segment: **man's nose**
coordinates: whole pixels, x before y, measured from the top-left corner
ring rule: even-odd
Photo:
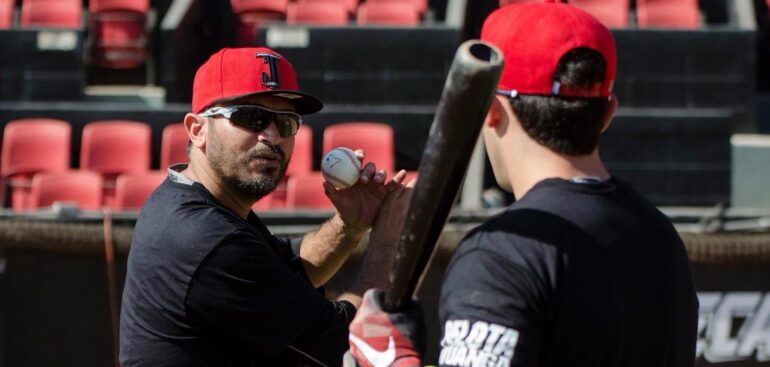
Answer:
[[[262,140],[274,145],[280,144],[283,140],[275,123],[276,122],[271,122],[266,129],[259,133],[259,140]]]

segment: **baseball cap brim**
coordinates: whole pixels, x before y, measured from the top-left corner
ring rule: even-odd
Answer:
[[[285,99],[294,106],[296,112],[302,115],[311,114],[320,111],[323,107],[323,103],[315,97],[309,94],[292,90],[267,90],[257,92],[234,96],[218,100],[211,104],[212,105],[224,102],[230,102],[258,95],[267,95],[279,98]]]

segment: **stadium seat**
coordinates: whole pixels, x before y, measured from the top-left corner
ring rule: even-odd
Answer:
[[[421,14],[425,13],[428,8],[428,0],[365,0],[369,3],[404,3],[409,5],[417,9],[418,13]]]
[[[285,14],[289,1],[290,0],[231,0],[231,5],[232,9],[235,14],[240,14],[248,12],[269,12],[281,14]]]
[[[32,180],[30,197],[28,202],[27,209],[37,209],[50,206],[56,202],[72,202],[77,204],[80,209],[91,210],[97,210],[101,208],[102,204],[102,193],[101,188],[103,184],[103,180],[101,176],[94,172],[84,171],[70,171],[59,173],[40,173],[35,175]]]
[[[231,5],[233,13],[237,16],[238,20],[236,27],[236,32],[237,42],[241,44],[252,44],[259,28],[264,22],[279,21],[285,21],[289,0],[231,0]]]
[[[293,176],[289,178],[287,187],[286,204],[286,209],[332,209],[333,205],[324,192],[323,185],[324,179],[320,172],[313,172],[305,174]]]
[[[114,200],[111,204],[112,208],[118,210],[133,210],[140,209],[144,203],[149,197],[152,192],[163,182],[166,176],[166,171],[151,171],[144,174],[138,175],[119,175],[115,184],[115,196]]]
[[[637,23],[640,28],[671,28],[694,29],[698,28],[700,23],[700,14],[697,0],[637,0]]]
[[[363,149],[366,156],[364,162],[374,162],[378,169],[385,169],[390,177],[394,170],[394,135],[392,127],[386,124],[369,122],[349,122],[335,124],[330,126],[325,129],[323,137],[323,150],[324,154],[330,150],[337,147],[346,147],[354,150],[359,149]]]
[[[183,124],[181,122],[168,125],[163,129],[161,142],[160,163],[161,170],[164,170],[173,164],[180,163],[186,163],[190,160],[187,155],[186,148],[189,138]]]
[[[71,127],[69,123],[64,121],[51,119],[22,119],[9,122],[5,125],[0,163],[0,172],[4,181],[9,184],[4,186],[10,188],[10,206],[16,210],[20,210],[25,207],[33,175],[40,172],[62,172],[67,170],[70,164],[71,132]]]
[[[89,0],[89,11],[92,12],[117,11],[132,11],[137,13],[146,14],[149,12],[150,7],[149,0]]]
[[[149,0],[91,0],[89,8],[91,14],[89,24],[89,40],[88,44],[90,55],[90,63],[97,66],[116,69],[136,68],[144,65],[146,60],[146,48],[147,38],[145,30],[145,23],[149,8]]]
[[[0,29],[7,29],[13,26],[14,0],[0,0]]]
[[[348,24],[348,20],[349,12],[345,3],[336,1],[302,1],[290,4],[287,11],[287,24],[306,24],[336,26],[343,26]]]
[[[82,28],[82,4],[80,0],[23,0],[21,8],[20,26],[23,28],[54,28],[77,29]]]
[[[626,28],[629,24],[630,0],[569,0],[570,4],[583,10],[594,16],[608,28]]]
[[[95,171],[102,174],[108,179],[115,179],[119,174],[128,173],[143,173],[149,170],[150,165],[151,131],[150,126],[141,122],[117,120],[99,121],[87,123],[83,130],[81,145],[80,164],[81,169]]]
[[[115,196],[114,180],[121,174],[142,174],[149,170],[150,166],[151,132],[149,125],[140,122],[130,121],[114,120],[110,121],[97,121],[89,123],[84,127],[81,144],[80,169],[91,170],[103,175],[106,182],[104,189],[104,200],[107,206],[111,206]]]
[[[420,22],[420,12],[414,5],[408,2],[392,1],[394,2],[368,2],[362,3],[359,7],[357,17],[357,23],[360,25],[370,25],[374,24],[379,25],[406,26],[417,26]]]
[[[295,137],[294,147],[290,163],[286,171],[286,176],[311,172],[313,167],[313,132],[311,127],[307,125],[301,125]]]
[[[343,4],[349,15],[355,15],[359,5],[359,0],[299,0],[298,3],[313,2],[335,2]]]

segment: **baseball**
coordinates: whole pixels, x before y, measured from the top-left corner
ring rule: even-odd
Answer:
[[[351,149],[341,147],[330,150],[324,157],[321,164],[321,171],[324,179],[338,189],[343,189],[354,185],[359,179],[362,168],[362,164]]]

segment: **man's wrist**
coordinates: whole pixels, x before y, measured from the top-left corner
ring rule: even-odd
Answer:
[[[350,225],[345,222],[342,218],[339,212],[335,212],[334,216],[330,219],[330,223],[337,228],[340,234],[346,242],[351,242],[356,244],[362,239],[368,228],[364,227],[359,227]]]

